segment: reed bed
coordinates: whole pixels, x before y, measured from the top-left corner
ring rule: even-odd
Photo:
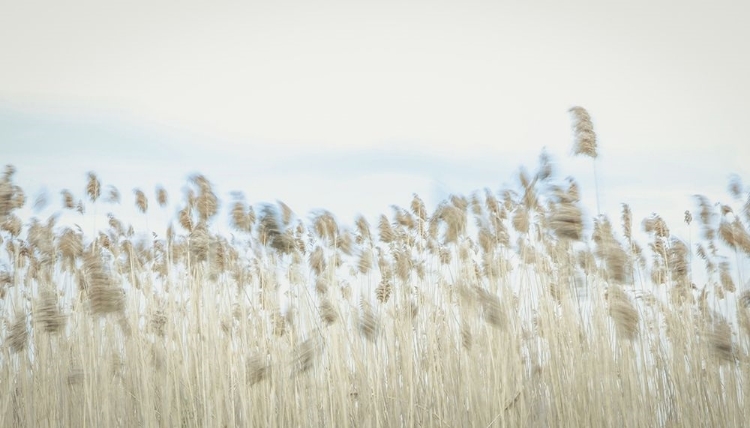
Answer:
[[[519,172],[518,187],[453,196],[430,210],[416,194],[409,207],[398,207],[374,220],[358,217],[352,225],[342,224],[331,212],[319,211],[304,219],[283,203],[250,206],[238,193],[223,207],[208,178],[196,174],[187,184],[188,191],[173,206],[164,188],[157,188],[151,202],[145,190],[135,189],[131,201],[145,217],[153,207],[173,207],[177,215],[163,230],[138,230],[113,215],[90,232],[57,223],[59,217],[20,219],[16,214],[28,202],[9,165],[0,182],[0,244],[5,252],[0,275],[0,426],[139,426],[228,427],[240,426],[472,427],[509,426],[742,426],[750,415],[750,291],[743,287],[741,266],[750,254],[750,194],[737,179],[729,188],[737,207],[696,198],[696,210],[686,212],[685,222],[699,224],[702,239],[690,243],[674,235],[661,217],[654,215],[635,225],[627,204],[614,220],[604,215],[585,219],[577,181],[558,178],[548,157],[543,155],[535,173]],[[117,189],[103,186],[92,171],[80,196],[64,190],[61,210],[83,218],[124,200]],[[588,112],[574,109],[575,153],[596,158],[596,139]],[[231,223],[232,237],[217,233],[220,222]],[[638,243],[634,228],[649,239]]]

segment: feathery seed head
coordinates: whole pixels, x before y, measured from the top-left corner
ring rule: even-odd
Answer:
[[[96,202],[99,197],[101,193],[101,187],[100,182],[94,172],[88,172],[88,181],[87,185],[86,192],[92,202]]]
[[[597,143],[592,121],[590,115],[583,107],[576,106],[569,109],[573,120],[572,126],[573,126],[575,140],[573,151],[574,155],[584,155],[593,158],[597,158]]]

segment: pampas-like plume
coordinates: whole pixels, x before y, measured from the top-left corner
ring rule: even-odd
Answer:
[[[738,303],[742,308],[750,310],[750,290],[744,290],[738,297]]]
[[[572,116],[575,141],[573,153],[576,155],[584,155],[593,158],[598,157],[596,135],[593,128],[593,124],[590,115],[583,107],[576,106],[568,109]]]
[[[415,193],[412,200],[411,205],[411,212],[415,215],[424,223],[427,219],[427,214],[426,207],[424,203],[420,197]]]
[[[111,313],[123,312],[125,305],[125,298],[124,291],[115,285],[113,280],[109,272],[105,266],[101,256],[97,250],[92,248],[84,257],[83,266],[89,299],[90,308],[93,314],[100,315]]]
[[[43,190],[38,193],[35,199],[33,206],[33,210],[36,212],[43,210],[48,204],[48,196],[47,191],[43,189]],[[1,200],[1,195],[0,198]]]
[[[277,205],[278,204],[281,211],[281,216],[282,224],[285,226],[289,226],[293,216],[293,212],[292,210],[288,205],[281,201],[277,201]]]
[[[640,318],[638,311],[630,298],[623,289],[615,285],[611,285],[606,293],[610,315],[614,321],[618,336],[622,338],[632,340],[638,335],[638,326]]]
[[[195,207],[199,217],[200,221],[206,222],[217,214],[219,205],[218,198],[210,188],[201,192],[196,200]]]
[[[369,249],[366,248],[361,250],[359,258],[357,263],[357,267],[360,273],[366,275],[371,269],[373,265],[373,252]]]
[[[327,294],[329,287],[329,278],[325,276],[320,276],[316,279],[315,286],[315,291],[321,296],[323,296]]]
[[[554,170],[551,158],[547,151],[543,150],[539,157],[539,169],[536,176],[540,181],[545,181],[551,178],[554,174]]]
[[[699,207],[699,217],[703,233],[703,238],[707,240],[712,240],[714,237],[713,221],[716,216],[714,209],[709,200],[704,195],[695,195],[694,197],[697,199]]]
[[[29,333],[27,327],[27,315],[24,313],[16,313],[15,319],[10,328],[6,341],[12,352],[20,352],[24,350],[28,342]]]
[[[576,241],[580,240],[583,232],[582,212],[574,203],[560,203],[554,205],[549,221],[549,227],[554,231],[558,238]]]
[[[32,219],[32,222],[28,229],[27,235],[27,239],[31,246],[33,248],[40,253],[49,256],[54,256],[55,254],[53,224],[43,225],[35,219]]]
[[[388,301],[392,291],[392,287],[390,282],[387,278],[383,278],[378,286],[375,290],[377,300],[381,303],[385,303]]]
[[[480,287],[475,286],[474,289],[482,306],[483,313],[485,321],[494,327],[499,328],[505,328],[507,324],[507,317],[500,301],[496,295]]]
[[[87,194],[92,202],[96,202],[101,194],[101,187],[100,182],[94,172],[88,172],[88,181],[86,190]]]
[[[372,342],[376,340],[379,330],[379,323],[371,304],[363,298],[360,302],[361,312],[359,323],[359,329],[362,335],[368,340]]]
[[[13,194],[13,186],[8,178],[3,178],[0,182],[0,219],[9,214],[12,210],[13,202],[12,204]]]
[[[391,243],[395,238],[395,234],[388,219],[385,215],[381,214],[379,218],[378,228],[379,232],[380,241],[384,243]]]
[[[719,262],[720,280],[723,291],[728,292],[732,292],[736,291],[736,288],[734,282],[730,273],[730,266],[728,262],[725,261],[720,263]]]
[[[529,214],[524,206],[519,205],[516,209],[513,216],[512,221],[513,228],[518,232],[524,234],[529,233]]]
[[[596,256],[604,261],[608,275],[614,281],[620,283],[625,282],[628,278],[630,274],[630,266],[627,253],[622,247],[613,234],[611,225],[609,221],[604,215],[596,219],[592,238],[596,244]]]
[[[251,386],[260,382],[268,377],[269,369],[265,356],[266,355],[257,354],[248,358],[246,365],[246,379],[249,385]]]
[[[67,190],[62,190],[61,193],[63,200],[63,207],[67,209],[75,209],[76,205],[74,198],[71,192]]]
[[[452,205],[443,205],[439,211],[439,218],[444,222],[446,226],[443,238],[444,244],[456,243],[458,239],[466,230],[466,209],[469,203],[457,198],[455,198]]]
[[[740,177],[736,174],[732,174],[729,181],[728,190],[729,194],[735,199],[738,200],[742,197],[743,187]]]
[[[395,268],[398,278],[405,282],[408,280],[412,267],[412,261],[410,256],[410,252],[408,247],[404,246],[399,250],[395,251],[394,255],[395,261]]]
[[[629,240],[627,241],[632,241],[632,213],[630,208],[628,204],[622,203],[622,210],[621,219],[622,219],[623,235]]]
[[[409,230],[414,230],[417,224],[414,217],[406,210],[396,206],[391,206],[394,211],[394,222],[400,226],[404,227]]]
[[[166,207],[168,203],[168,194],[165,188],[161,186],[157,186],[155,192],[156,199],[159,206],[162,208]]]
[[[310,268],[315,275],[319,275],[326,270],[326,262],[325,255],[323,250],[320,246],[316,246],[312,252],[309,257],[309,262]]]
[[[203,223],[199,223],[189,235],[189,249],[191,260],[197,263],[208,259],[209,247],[211,238],[206,225]]]
[[[46,286],[41,289],[39,298],[34,313],[35,321],[43,326],[44,331],[51,333],[59,333],[65,325],[66,320],[66,316],[60,312],[57,293],[50,286]]]
[[[25,193],[21,187],[17,186],[12,186],[13,192],[11,203],[11,209],[17,209],[21,208],[25,205],[26,199]]]
[[[367,220],[362,215],[358,215],[355,221],[355,223],[357,230],[357,236],[356,241],[358,244],[362,244],[366,241],[370,241],[371,237],[370,226]]]
[[[704,332],[704,336],[708,343],[709,344],[712,355],[721,362],[735,362],[735,357],[734,346],[732,342],[732,333],[730,325],[723,318],[708,325]]]
[[[79,233],[74,232],[71,228],[65,228],[61,234],[59,235],[57,247],[61,254],[64,261],[71,266],[74,266],[75,260],[82,254],[83,248],[83,236]]]
[[[338,233],[338,225],[332,213],[328,211],[320,211],[315,217],[313,221],[313,229],[317,235],[317,236],[326,241],[332,246],[336,240]]]
[[[654,233],[656,237],[663,238],[668,238],[670,235],[670,231],[666,223],[660,216],[656,214],[652,214],[651,217],[644,219],[642,223],[643,228],[645,232],[650,233]]]
[[[501,208],[499,202],[490,189],[485,189],[485,206],[488,212],[496,216],[501,217]]]
[[[477,235],[477,242],[482,251],[486,254],[493,252],[497,239],[493,236],[492,232],[488,228],[484,226],[480,226]]]
[[[109,184],[107,194],[107,199],[106,197],[105,202],[110,203],[114,203],[119,204],[120,202],[121,196],[119,190],[115,187]]]
[[[344,254],[348,256],[351,256],[353,252],[353,246],[354,242],[352,238],[351,232],[347,231],[342,231],[344,232],[340,233],[336,242],[335,248],[339,250]]]
[[[138,189],[134,189],[133,191],[135,195],[136,199],[135,204],[138,210],[142,213],[146,213],[148,209],[148,200],[146,196],[142,190]]]
[[[163,305],[151,314],[150,325],[155,334],[160,337],[164,337],[166,330],[166,325],[168,321],[167,314],[165,309]]]
[[[295,367],[298,373],[303,373],[309,371],[314,365],[321,350],[321,342],[315,337],[306,340],[299,345],[295,350]]]
[[[118,237],[125,236],[126,232],[125,228],[121,221],[116,218],[112,213],[107,214],[108,219],[108,223],[110,227],[112,232]]]
[[[280,311],[275,311],[272,317],[272,326],[273,334],[280,337],[285,335],[286,329],[286,320]]]
[[[279,224],[275,207],[267,204],[262,207],[258,229],[259,241],[264,245],[270,245],[277,236],[281,235],[282,232]]]
[[[236,230],[244,232],[250,232],[252,223],[247,213],[245,204],[241,201],[235,201],[232,208],[231,213],[231,217],[230,222],[232,227]]]
[[[669,265],[673,280],[679,282],[687,281],[689,272],[689,263],[688,256],[689,250],[686,244],[675,238],[673,238],[669,250]]]
[[[739,217],[735,217],[735,220],[731,223],[725,220],[720,223],[719,230],[719,235],[727,245],[736,250],[741,250],[750,256],[750,235],[740,221]]]
[[[275,236],[273,238],[270,242],[270,246],[281,254],[289,254],[293,252],[297,249],[297,242],[293,234],[293,230],[288,230],[283,233]]]
[[[182,227],[189,232],[193,231],[194,225],[193,219],[191,214],[191,210],[189,206],[187,206],[180,210],[178,215],[179,217],[179,222]]]
[[[321,320],[327,325],[331,325],[336,322],[338,318],[338,314],[334,306],[329,300],[325,298],[321,300],[319,308]]]
[[[0,229],[6,231],[13,237],[18,237],[21,232],[22,228],[22,222],[20,218],[13,214],[10,214],[5,217],[5,221],[0,224]]]

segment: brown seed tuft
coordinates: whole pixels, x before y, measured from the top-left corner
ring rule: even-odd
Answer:
[[[638,326],[640,318],[638,311],[630,298],[623,289],[615,285],[611,285],[607,291],[607,298],[609,309],[609,313],[614,321],[618,336],[624,339],[632,340],[638,335]]]
[[[576,106],[568,109],[572,116],[575,142],[573,151],[574,155],[584,155],[593,158],[597,158],[597,146],[596,135],[593,128],[593,124],[589,113],[582,107]]]
[[[142,213],[146,213],[148,209],[148,200],[143,191],[139,189],[134,189],[133,191],[135,195],[136,199],[135,204],[138,210]]]
[[[362,335],[369,341],[374,342],[378,336],[379,328],[378,320],[372,307],[368,301],[362,299],[360,302],[361,313],[359,323],[359,329]]]
[[[247,383],[251,386],[256,384],[267,378],[269,373],[269,368],[264,355],[257,354],[248,358],[246,365],[246,377]]]
[[[485,321],[494,327],[504,329],[508,322],[507,317],[500,300],[496,295],[480,287],[474,287],[474,289],[482,306],[482,310]]]
[[[295,365],[298,373],[303,373],[309,371],[314,365],[321,350],[321,345],[316,338],[309,338],[300,344],[295,350]]]
[[[321,275],[326,269],[326,260],[323,248],[317,245],[314,250],[310,254],[309,258],[309,262],[310,268],[315,275]]]
[[[389,299],[392,291],[392,287],[389,280],[387,278],[383,278],[378,286],[375,290],[377,300],[381,303],[386,303]]]
[[[87,185],[86,192],[92,202],[96,202],[101,194],[101,187],[100,182],[94,172],[88,172],[88,180]]]
[[[527,210],[522,206],[518,206],[515,211],[512,220],[513,229],[520,233],[525,234],[529,232],[529,214]]]
[[[83,269],[88,290],[89,302],[92,313],[99,315],[121,312],[124,310],[125,302],[124,290],[116,286],[98,251],[93,249],[84,256]]]
[[[732,292],[736,291],[735,283],[730,273],[730,266],[728,262],[724,261],[724,262],[719,263],[720,278],[721,286],[724,292]]]
[[[711,354],[721,362],[735,362],[735,348],[732,342],[732,333],[730,325],[724,320],[722,319],[712,323],[705,329],[704,336],[710,347]]]
[[[67,190],[63,190],[62,189],[61,194],[63,198],[63,207],[67,209],[75,209],[76,205],[74,198],[71,192]]]
[[[42,325],[45,332],[52,333],[58,333],[64,328],[66,321],[66,316],[60,312],[57,293],[50,287],[47,286],[42,288],[34,313],[36,322]]]
[[[6,341],[12,352],[20,352],[24,350],[28,342],[29,333],[27,327],[27,315],[24,313],[16,313],[15,319],[10,328]]]
[[[549,221],[549,227],[554,231],[558,238],[576,241],[580,240],[582,235],[583,229],[582,214],[580,209],[572,203],[562,203],[554,205]]]
[[[157,186],[156,189],[155,194],[157,202],[161,208],[165,208],[168,203],[168,194],[165,188],[161,186]]]
[[[320,312],[321,320],[327,325],[331,325],[336,322],[338,318],[338,314],[335,308],[331,302],[327,299],[322,299],[320,303]]]
[[[738,301],[739,305],[746,309],[750,310],[750,290],[744,290],[738,297]]]

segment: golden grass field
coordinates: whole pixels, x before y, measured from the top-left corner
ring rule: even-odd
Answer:
[[[227,204],[233,236],[217,234],[220,202],[207,178],[195,175],[183,200],[171,201],[162,188],[151,197],[137,190],[133,202],[144,215],[160,206],[179,210],[173,224],[140,231],[114,216],[94,231],[61,225],[56,220],[20,219],[15,213],[29,202],[8,166],[0,182],[0,315],[0,426],[69,427],[377,427],[624,426],[628,427],[745,426],[750,416],[750,292],[743,287],[741,263],[750,257],[750,193],[737,182],[729,186],[734,205],[715,204],[702,196],[685,220],[695,232],[691,243],[674,236],[661,216],[635,220],[626,204],[621,212],[585,220],[575,179],[559,180],[544,156],[536,172],[519,174],[519,187],[452,197],[429,212],[417,194],[409,207],[395,208],[371,224],[362,216],[348,226],[326,211],[316,212],[307,221],[282,203],[252,207],[239,197]],[[83,193],[63,191],[61,212],[82,218],[124,201],[117,189],[103,187],[96,174],[90,173]],[[576,154],[597,159],[595,135],[586,111],[573,109]]]

